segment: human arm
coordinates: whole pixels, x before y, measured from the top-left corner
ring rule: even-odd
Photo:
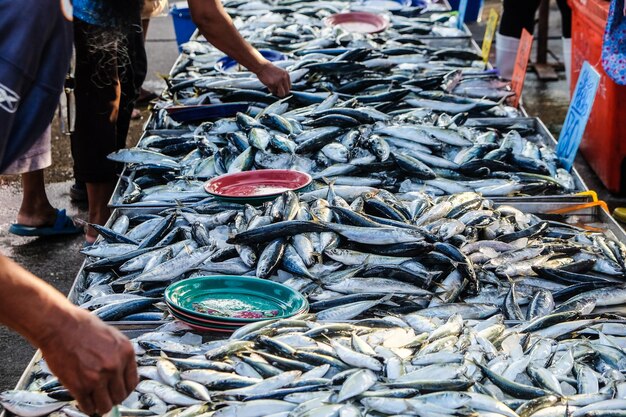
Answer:
[[[130,394],[138,381],[134,352],[129,340],[115,329],[105,324],[88,312],[73,305],[58,291],[6,257],[0,255],[0,322],[20,333],[31,343],[40,349],[50,369],[79,402],[82,410],[87,414],[108,412],[114,404],[118,404]]]
[[[255,48],[245,41],[234,25],[230,17],[221,4],[220,0],[188,0],[192,19],[206,39],[217,48],[257,75],[260,81],[274,94],[280,97],[286,96],[292,87],[287,71],[277,67],[263,57]]]

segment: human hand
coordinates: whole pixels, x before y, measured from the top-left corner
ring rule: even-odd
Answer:
[[[82,411],[89,415],[96,413],[102,415],[109,411],[113,406],[122,402],[132,391],[138,382],[138,377],[133,347],[126,337],[117,330],[107,325],[91,314],[75,307],[70,313],[70,319],[65,321],[57,329],[50,329],[50,335],[45,338],[40,345],[44,358],[52,372],[58,377],[60,381],[72,394],[78,402]]]
[[[267,86],[271,93],[281,98],[287,96],[291,88],[291,81],[288,72],[274,65],[268,61],[261,68],[256,74],[259,80],[266,86]]]

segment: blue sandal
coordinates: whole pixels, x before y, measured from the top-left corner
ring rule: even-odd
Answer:
[[[41,226],[37,227],[18,224],[12,224],[9,229],[10,233],[20,236],[33,237],[53,236],[64,235],[79,234],[84,232],[83,227],[76,226],[70,216],[67,216],[65,209],[62,210],[56,209],[56,219],[53,226]]]

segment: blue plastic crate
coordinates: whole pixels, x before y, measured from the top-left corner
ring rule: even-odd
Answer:
[[[172,16],[176,39],[179,49],[181,45],[189,40],[196,29],[196,25],[192,21],[189,9],[187,6],[182,6],[174,5],[170,10],[170,15]]]
[[[467,7],[464,21],[467,23],[476,22],[478,19],[481,13],[483,5],[483,0],[468,0],[468,4]],[[450,5],[452,8],[452,10],[458,10],[460,2],[460,0],[449,0]]]

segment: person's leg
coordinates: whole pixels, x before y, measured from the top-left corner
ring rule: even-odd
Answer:
[[[50,226],[54,225],[56,218],[56,211],[49,201],[45,190],[44,173],[44,168],[51,166],[51,132],[49,126],[43,134],[25,155],[17,160],[5,170],[4,174],[22,174],[23,193],[22,202],[17,217],[17,223],[26,226],[40,227],[41,226]]]
[[[146,89],[142,86],[136,101],[137,106],[148,104],[153,99],[157,98],[157,95],[153,92]],[[142,17],[141,21],[142,29],[142,39],[144,47],[144,55],[145,53],[145,44],[147,36],[147,32],[149,27],[150,19]],[[135,109],[132,114],[131,118],[134,119],[139,118],[136,116],[140,116],[140,113],[138,109]]]
[[[89,222],[92,224],[104,225],[107,221],[111,214],[108,204],[115,187],[115,182],[100,182],[94,183],[87,182],[86,186],[89,204]],[[92,227],[88,227],[85,234],[85,240],[90,243],[93,243],[99,234]]]
[[[145,44],[147,36],[147,32],[149,27],[150,20],[149,18],[147,19],[142,19],[141,22],[142,26],[143,40],[144,44]]]
[[[115,187],[115,177],[117,170],[115,166],[111,164],[109,179],[94,181],[89,179],[89,177],[85,179],[89,210],[89,222],[93,224],[104,225],[110,216],[111,212],[108,204]],[[124,111],[122,116],[120,110],[121,94],[121,85],[119,79],[116,79],[113,89],[115,92],[115,99],[108,104],[111,106],[110,123],[113,128],[111,132],[113,137],[107,138],[107,143],[114,146],[101,155],[99,155],[99,159],[106,159],[108,154],[122,148],[119,145],[119,132],[118,125],[121,118],[126,124],[126,131],[128,131],[128,127],[130,120],[130,116],[128,112]],[[98,235],[95,229],[88,227],[86,233],[85,240],[90,243],[94,242]]]
[[[127,43],[128,59],[119,61],[128,63],[120,69],[120,83],[121,91],[119,107],[119,112],[117,120],[117,148],[120,149],[126,147],[126,140],[134,106],[142,93],[142,87],[147,71],[147,59],[145,50],[144,37],[143,32],[133,31],[127,35]]]
[[[82,227],[77,226],[70,217],[66,215],[64,210],[56,210],[49,201],[46,193],[43,169],[51,165],[51,134],[49,126],[32,147],[5,170],[4,174],[21,174],[23,187],[22,200],[17,216],[17,222],[9,227],[9,232],[21,236],[44,236],[64,234],[75,234],[82,233]]]
[[[0,6],[0,96],[7,97],[4,101],[0,99],[0,174],[22,174],[22,201],[17,216],[17,222],[8,229],[10,233],[26,236],[37,236],[81,232],[62,211],[57,212],[50,203],[46,194],[43,169],[51,165],[51,138],[50,127],[62,88],[71,56],[71,26],[57,5],[46,6],[27,1],[22,4],[4,3]],[[33,12],[24,14],[24,10]]]
[[[536,12],[542,0],[526,0],[522,1],[516,0],[503,0],[503,10],[499,29],[498,33],[505,36],[514,37],[519,39],[524,28],[532,34],[534,30]]]
[[[49,201],[45,190],[44,173],[44,169],[38,170],[22,174],[23,198],[17,217],[18,224],[35,227],[46,226],[53,226],[56,219],[56,211]]]
[[[75,85],[76,118],[75,127],[71,140],[75,179],[86,184],[89,206],[89,223],[104,225],[110,214],[107,204],[115,184],[117,169],[117,165],[106,157],[117,149],[117,123],[121,91],[117,68],[117,56],[115,51],[93,48],[93,42],[98,36],[102,36],[101,29],[75,19],[75,46],[76,54]],[[90,242],[96,239],[97,233],[93,228],[89,227],[86,232],[86,240]]]
[[[114,109],[110,120],[114,126],[113,147],[105,156],[110,153],[126,147],[126,140],[130,124],[132,110],[141,85],[145,77],[146,69],[146,61],[143,43],[143,34],[138,31],[129,33],[126,40],[126,47],[127,59],[119,58],[115,61],[123,64],[116,69],[115,82],[115,99],[111,104]],[[91,223],[103,225],[110,216],[110,210],[108,206],[108,202],[114,190],[115,185],[114,181],[86,182],[89,204],[89,218]],[[91,242],[97,237],[97,233],[91,226],[86,233],[86,241]],[[121,164],[114,164],[109,171],[110,175],[114,178],[121,172]]]
[[[560,10],[562,19],[562,36],[565,38],[571,38],[571,26],[572,12],[566,0],[557,0],[557,4]]]
[[[510,79],[512,75],[522,30],[526,28],[529,32],[533,33],[535,15],[541,0],[504,0],[503,5],[503,11],[499,30],[496,34],[496,66],[499,71],[501,77],[505,79]]]
[[[49,126],[41,136],[29,150],[6,169],[2,174],[21,174],[22,184],[22,201],[17,216],[17,222],[9,227],[9,232],[15,234],[23,236],[40,236],[60,234],[76,234],[82,232],[82,227],[78,226],[65,214],[65,210],[56,210],[49,201],[45,188],[44,169],[51,165],[51,130]]]
[[[563,61],[565,69],[566,81],[569,89],[570,86],[571,74],[571,25],[572,13],[571,9],[567,3],[567,0],[557,0],[557,4],[560,10],[562,19],[562,35],[563,57]]]

